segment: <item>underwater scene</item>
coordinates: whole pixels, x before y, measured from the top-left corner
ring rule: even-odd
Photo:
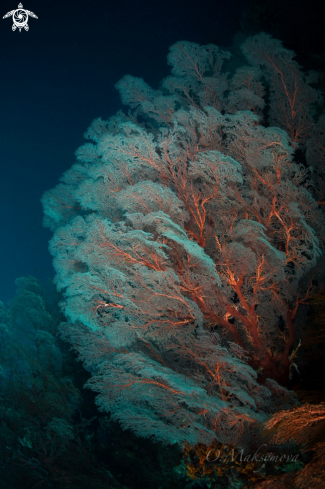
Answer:
[[[0,489],[325,489],[325,41],[324,16],[318,1],[242,0],[88,1],[18,3],[8,0],[2,1],[0,66],[2,73],[0,209],[1,232],[0,287]]]

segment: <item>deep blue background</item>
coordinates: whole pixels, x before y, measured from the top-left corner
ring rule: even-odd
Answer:
[[[23,7],[34,12],[39,19],[29,18],[30,32],[11,31],[12,18],[2,19],[6,12],[17,8],[19,0],[8,0],[0,2],[0,66],[1,72],[0,157],[0,300],[5,302],[13,296],[15,289],[14,281],[16,277],[30,274],[44,281],[53,276],[52,260],[47,248],[51,233],[42,227],[42,211],[40,199],[44,191],[55,186],[63,172],[74,163],[74,152],[83,142],[83,134],[94,118],[101,116],[107,118],[122,107],[114,85],[125,73],[141,77],[156,89],[161,79],[169,73],[166,58],[169,46],[182,39],[202,44],[213,43],[223,47],[229,46],[239,25],[239,17],[250,0],[227,0],[223,1],[205,0],[159,0],[145,1],[120,0],[112,1],[84,0],[63,2],[50,0],[22,0]]]
[[[15,288],[14,281],[16,277],[31,274],[42,280],[53,277],[52,261],[48,251],[48,241],[52,233],[42,227],[42,212],[40,197],[45,190],[55,186],[64,170],[70,167],[74,161],[74,152],[83,142],[83,134],[94,118],[101,116],[107,118],[122,107],[114,84],[125,74],[142,77],[151,85],[158,86],[159,81],[170,72],[166,60],[169,45],[183,39],[203,44],[211,42],[227,44],[231,42],[236,23],[245,0],[230,1],[218,4],[212,0],[196,2],[181,0],[143,1],[119,0],[115,2],[94,0],[70,2],[23,0],[23,7],[35,13],[39,19],[29,18],[29,32],[12,31],[12,18],[2,19],[6,12],[17,8],[19,0],[9,0],[0,3],[0,67],[1,71],[0,154],[0,300],[5,302],[14,295]],[[230,11],[235,7],[236,16]]]

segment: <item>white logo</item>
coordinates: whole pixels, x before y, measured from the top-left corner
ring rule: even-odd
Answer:
[[[28,17],[30,16],[37,19],[39,18],[32,12],[28,10],[23,9],[23,5],[19,2],[18,9],[10,11],[3,16],[3,19],[7,18],[11,16],[12,16],[13,20],[12,30],[14,31],[18,28],[20,32],[23,27],[27,32],[29,30],[28,21]]]

